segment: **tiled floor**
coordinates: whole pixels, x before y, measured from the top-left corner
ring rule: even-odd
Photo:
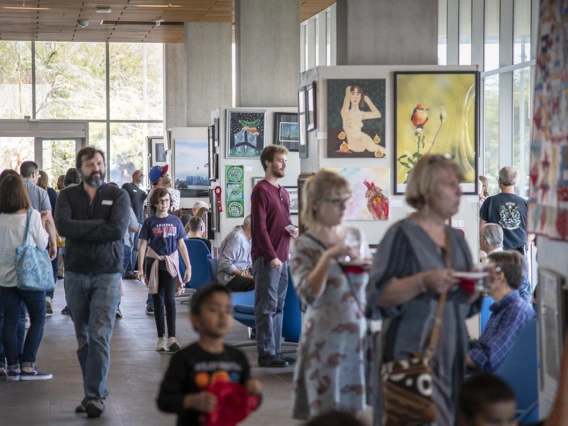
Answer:
[[[25,426],[48,425],[56,426],[85,425],[131,426],[138,425],[175,425],[175,416],[161,413],[156,409],[155,398],[163,374],[169,363],[170,355],[154,351],[157,339],[153,316],[144,314],[146,287],[138,281],[125,281],[127,295],[123,297],[121,307],[124,317],[116,322],[111,345],[111,367],[108,381],[111,394],[106,402],[106,411],[100,419],[87,420],[85,415],[75,414],[73,410],[83,397],[82,377],[76,354],[76,342],[70,317],[59,314],[65,303],[62,281],[59,281],[54,300],[54,315],[47,318],[43,339],[37,358],[39,369],[53,374],[53,380],[41,382],[20,382],[0,383],[0,426]],[[283,426],[301,424],[291,419],[290,401],[291,397],[293,368],[279,369],[256,369],[256,351],[254,347],[244,348],[254,369],[253,373],[263,384],[264,399],[261,408],[242,424],[250,426],[257,425]],[[177,303],[177,336],[182,346],[194,341],[196,336],[188,321],[188,306]],[[247,330],[236,322],[227,339],[228,343],[242,343]]]

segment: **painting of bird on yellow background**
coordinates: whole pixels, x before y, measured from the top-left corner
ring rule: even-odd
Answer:
[[[477,177],[478,99],[478,73],[474,71],[462,72],[405,72],[395,73],[395,170],[396,182],[394,194],[404,193],[409,173],[420,158],[427,154],[441,154],[453,156],[462,169],[466,180],[462,188],[465,193],[475,193],[475,184]]]

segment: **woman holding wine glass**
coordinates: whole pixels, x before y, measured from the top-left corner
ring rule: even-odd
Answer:
[[[307,228],[307,232],[299,236],[292,248],[290,265],[295,288],[301,300],[307,305],[294,377],[293,416],[299,419],[306,419],[333,409],[355,413],[365,410],[366,401],[365,364],[364,342],[367,329],[367,324],[364,314],[366,302],[366,288],[369,277],[367,270],[370,265],[365,257],[367,250],[362,234],[357,228],[346,228],[342,222],[346,207],[351,197],[351,189],[345,178],[333,171],[321,170],[304,185],[302,219]]]

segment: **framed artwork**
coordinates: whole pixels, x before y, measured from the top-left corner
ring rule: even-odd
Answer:
[[[327,127],[327,158],[384,158],[386,154],[385,130],[386,122],[385,112],[386,92],[386,79],[336,79],[327,81],[327,114],[328,118]]]
[[[306,91],[304,86],[298,92],[298,112],[299,134],[299,158],[308,158],[307,134],[306,111]]]
[[[312,131],[316,130],[317,126],[316,95],[317,97],[316,84],[315,80],[307,89],[307,113],[306,117],[307,125],[307,130],[311,132]]]
[[[209,203],[211,207],[211,211],[210,215],[211,219],[211,230],[215,232],[220,232],[220,213],[218,207],[217,197],[215,193],[214,189],[209,189]]]
[[[218,172],[217,155],[215,152],[215,145],[214,136],[215,128],[213,125],[208,126],[208,181],[215,181],[218,177]]]
[[[560,362],[566,329],[567,305],[567,299],[566,290],[564,286],[565,281],[563,276],[551,270],[539,267],[538,294],[537,298],[539,318],[539,331],[541,342],[539,355],[541,367],[539,370],[541,375],[541,390],[553,398],[558,385],[558,378],[560,375]]]
[[[394,194],[404,194],[409,173],[420,158],[427,154],[440,154],[452,156],[462,169],[465,179],[462,188],[464,194],[477,194],[479,99],[479,73],[474,71],[461,72],[395,72],[394,115]]]
[[[174,139],[174,162],[173,181],[176,189],[178,189],[182,198],[206,198],[208,195],[209,182],[208,161],[208,142],[204,136],[202,139]]]
[[[390,201],[389,203],[391,177],[390,172],[390,168],[328,168],[340,174],[349,181],[352,189],[352,198],[347,204],[344,219],[350,221],[360,220],[371,221],[384,221],[389,220]]]
[[[291,152],[299,152],[299,133],[298,113],[282,113],[276,112],[274,115],[275,126],[274,124],[274,144],[285,146]]]
[[[299,211],[298,194],[298,187],[296,186],[284,186],[284,188],[288,191],[290,199],[290,214],[293,215],[298,215]]]
[[[238,157],[259,157],[265,146],[265,131],[266,111],[252,110],[227,110],[227,158]]]
[[[305,231],[305,227],[303,224],[302,220],[303,198],[302,191],[305,184],[308,178],[314,175],[316,173],[301,173],[298,177],[297,183],[298,215],[298,220],[299,232],[302,233]]]
[[[227,218],[244,218],[244,166],[240,165],[225,165],[226,187],[225,193],[226,201]]]
[[[150,145],[151,158],[151,162],[150,167],[156,166],[164,166],[167,162],[167,151],[166,144],[162,136],[149,136],[148,141]]]
[[[264,179],[264,177],[252,177],[252,187],[253,189],[255,185],[256,186],[257,183]]]

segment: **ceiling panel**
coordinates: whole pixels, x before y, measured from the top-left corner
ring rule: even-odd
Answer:
[[[234,0],[133,0],[113,0],[107,3],[89,0],[0,0],[0,40],[84,41],[101,42],[160,42],[167,43],[184,42],[183,25],[156,25],[156,20],[162,20],[166,23],[201,22],[234,22]],[[335,0],[299,0],[301,5],[301,20],[303,21],[333,4]],[[97,6],[111,8],[111,13],[100,14],[95,11]],[[89,25],[84,28],[78,25],[77,20],[87,20]],[[102,20],[119,22],[112,25],[101,25]],[[142,25],[127,25],[132,21],[141,21]],[[26,9],[11,9],[21,7],[23,3]],[[172,6],[181,7],[168,7],[169,1]],[[157,5],[161,7],[146,7]]]

